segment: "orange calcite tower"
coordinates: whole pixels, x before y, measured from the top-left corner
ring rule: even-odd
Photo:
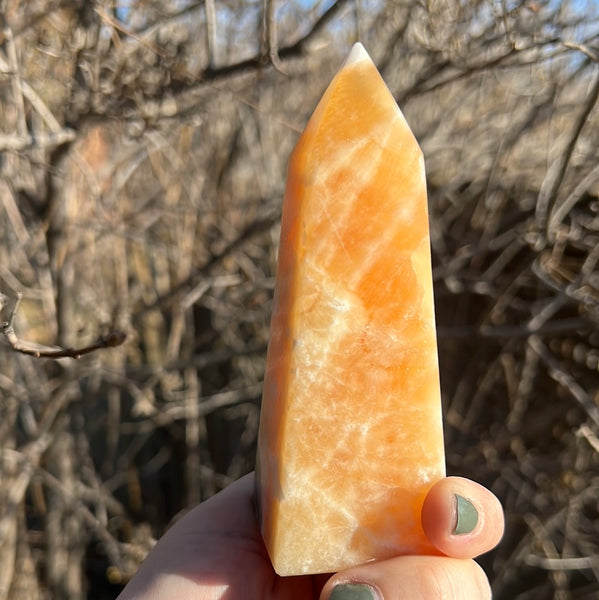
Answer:
[[[401,554],[434,552],[421,529],[420,516],[423,499],[434,482],[444,476],[444,458],[425,177],[422,153],[399,108],[363,47],[357,43],[323,96],[291,156],[283,212],[276,287],[263,396],[256,479],[262,531],[274,568],[282,576],[336,571],[360,563]]]

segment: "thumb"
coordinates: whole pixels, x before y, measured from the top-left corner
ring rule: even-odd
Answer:
[[[504,520],[502,508],[498,499],[486,488],[470,480],[459,477],[448,477],[436,483],[429,492],[423,505],[422,514],[422,524],[429,541],[444,554],[456,558],[473,558],[490,550],[498,544],[504,532]]]

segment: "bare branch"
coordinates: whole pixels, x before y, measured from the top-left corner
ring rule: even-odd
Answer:
[[[567,42],[563,42],[563,46],[569,49],[580,51],[594,62],[599,62],[599,54],[594,50],[587,45],[581,43],[571,42],[565,41]]]
[[[208,56],[209,69],[216,69],[216,10],[214,0],[205,0],[206,22],[206,41]]]
[[[107,23],[115,29],[130,37],[149,49],[153,52],[162,57],[166,56],[165,52],[157,45],[145,39],[134,31],[126,27],[116,19],[111,16],[105,9],[97,5],[93,8],[103,21]]]
[[[538,336],[534,335],[529,338],[528,342],[533,349],[539,356],[548,368],[549,375],[569,392],[576,400],[591,420],[599,427],[599,409],[594,405],[593,401],[589,395],[572,376],[565,372]]]
[[[49,128],[53,133],[57,133],[63,129],[57,119],[34,89],[26,81],[21,79],[17,79],[22,95],[27,99],[38,113]],[[9,73],[15,72],[0,54],[0,70]]]
[[[546,557],[534,555],[530,555],[526,557],[526,563],[531,566],[538,567],[549,570],[563,570],[567,571],[572,570],[579,570],[596,569],[599,561],[597,557],[591,556],[567,558],[557,557]]]
[[[549,230],[555,230],[562,222],[566,216],[589,189],[593,185],[599,180],[599,163],[584,177],[583,177],[566,199],[558,205],[555,205],[549,220]]]
[[[10,314],[9,319],[0,325],[0,331],[5,337],[12,349],[16,352],[32,356],[36,358],[48,358],[52,359],[65,358],[79,359],[83,355],[88,354],[101,349],[119,346],[126,340],[126,334],[121,331],[113,331],[104,336],[102,336],[94,343],[88,346],[77,348],[65,348],[44,346],[20,341],[14,330],[14,320],[22,298],[22,294],[18,292],[15,304]],[[0,300],[0,311],[6,302],[6,298],[3,294]]]
[[[304,35],[291,44],[280,47],[278,51],[278,56],[281,60],[285,58],[301,55],[306,44],[327,26],[330,22],[350,0],[337,0],[322,14]],[[263,66],[260,55],[244,60],[217,68],[207,68],[203,73],[201,78],[203,81],[216,79],[225,77],[251,69],[257,69]]]
[[[540,191],[537,204],[536,215],[539,225],[547,229],[546,234],[550,234],[548,216],[552,210],[565,175],[569,163],[579,138],[590,114],[599,99],[599,72],[597,72],[592,86],[580,113],[575,121],[565,147],[559,154],[549,169]]]
[[[263,17],[262,24],[263,29],[262,33],[264,45],[263,52],[268,55],[270,62],[278,71],[283,72],[279,56],[278,49],[277,32],[275,16],[275,0],[263,0],[262,7],[262,13]]]
[[[32,148],[36,148],[51,149],[73,141],[76,136],[76,131],[72,129],[66,128],[55,132],[17,135],[18,134],[0,134],[0,151],[23,151]]]
[[[12,84],[15,104],[18,113],[17,122],[18,131],[22,135],[27,132],[27,128],[25,108],[23,97],[22,84],[21,77],[15,44],[11,28],[5,25],[3,31],[7,46],[7,51],[8,65],[3,61],[3,67],[8,66],[13,75]]]

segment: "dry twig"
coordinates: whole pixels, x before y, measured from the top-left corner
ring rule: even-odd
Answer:
[[[119,346],[126,340],[126,334],[121,331],[113,331],[101,337],[93,344],[79,348],[64,348],[36,345],[35,346],[28,342],[21,341],[16,334],[14,328],[14,320],[23,295],[19,292],[14,306],[11,312],[8,320],[0,324],[0,331],[5,337],[11,348],[16,352],[32,356],[36,358],[48,358],[52,359],[67,358],[79,359],[83,355],[88,354],[101,349]],[[6,296],[2,294],[0,297],[0,311],[6,302]]]

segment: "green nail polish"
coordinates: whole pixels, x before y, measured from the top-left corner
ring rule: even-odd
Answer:
[[[334,587],[328,600],[378,600],[379,596],[371,586],[364,584],[341,584]]]
[[[456,504],[456,522],[455,527],[452,533],[455,535],[466,534],[472,532],[475,528],[478,522],[478,512],[472,503],[467,499],[459,495],[455,494]]]

